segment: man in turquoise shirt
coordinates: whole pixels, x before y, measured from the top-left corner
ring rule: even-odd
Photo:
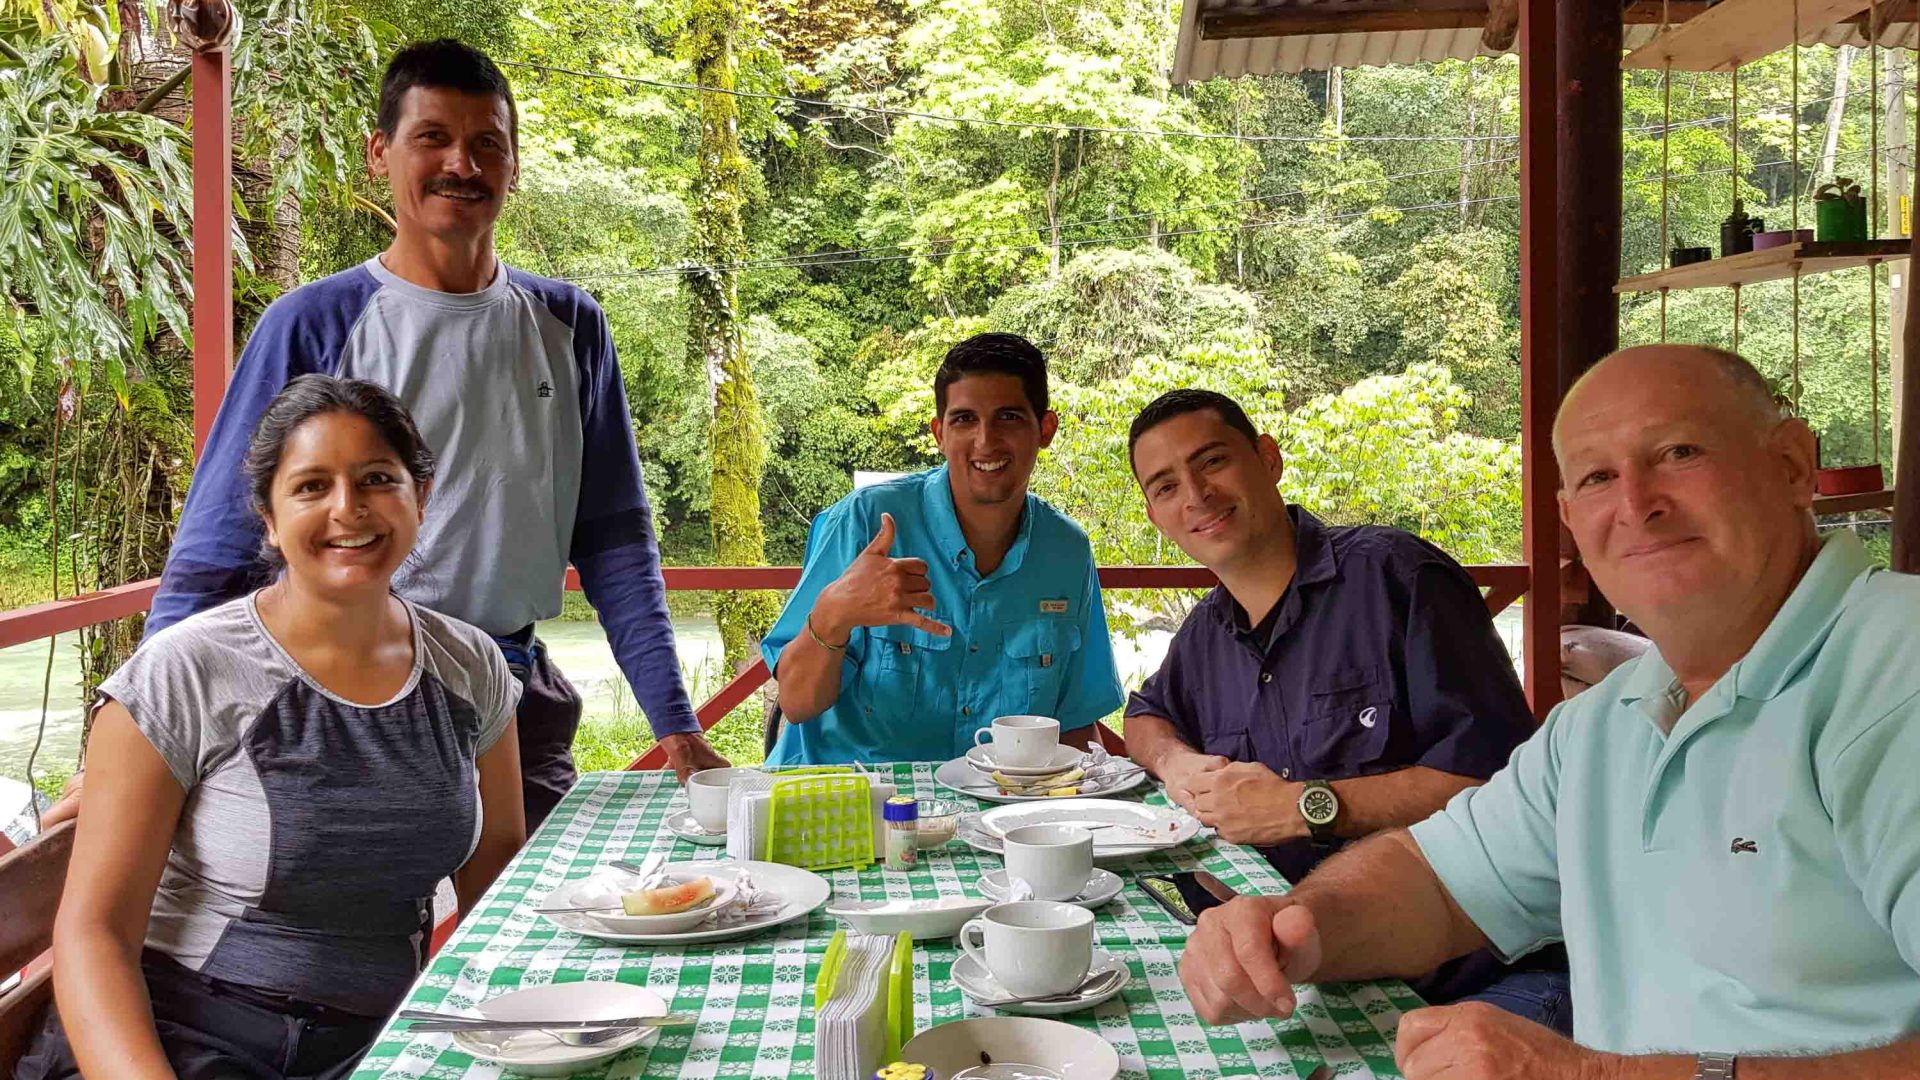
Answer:
[[[1409,1080],[1445,1077],[1637,1080],[1832,1078],[1882,1080],[1920,1076],[1920,637],[1920,578],[1876,570],[1851,532],[1819,540],[1811,513],[1815,440],[1805,423],[1781,417],[1762,378],[1737,355],[1703,347],[1665,345],[1626,350],[1600,363],[1569,392],[1556,429],[1562,514],[1597,585],[1651,637],[1654,648],[1560,708],[1497,776],[1410,830],[1379,837],[1330,862],[1287,898],[1244,898],[1208,915],[1183,958],[1182,979],[1209,1022],[1291,1011],[1294,982],[1406,974],[1486,943],[1511,957],[1564,938],[1571,960],[1577,1045],[1486,1007],[1459,1006],[1410,1012],[1398,1028],[1397,1059]]]
[[[762,647],[776,678],[785,725],[768,761],[775,765],[947,759],[963,754],[996,716],[1026,714],[1058,718],[1064,742],[1087,746],[1097,721],[1123,702],[1090,546],[1082,529],[1026,489],[1039,450],[1050,443],[1059,421],[1048,405],[1045,360],[1033,345],[1017,335],[989,332],[954,346],[936,375],[933,434],[947,465],[853,492],[817,517],[810,533],[802,579]]]

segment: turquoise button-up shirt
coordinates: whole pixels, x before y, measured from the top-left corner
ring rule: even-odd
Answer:
[[[1920,1034],[1920,596],[1920,578],[1874,569],[1856,536],[1837,531],[1752,649],[1690,707],[1672,671],[1653,649],[1561,707],[1486,786],[1463,792],[1411,833],[1457,903],[1509,959],[1563,938],[1570,953],[1576,1040],[1608,1052],[1831,1053]]]
[[[936,605],[931,617],[954,628],[949,638],[902,625],[857,628],[846,647],[840,696],[823,714],[804,723],[785,725],[768,763],[777,765],[949,759],[964,753],[996,715],[1031,714],[1059,718],[1063,731],[1084,727],[1117,710],[1123,701],[1089,542],[1081,528],[1035,495],[1027,494],[1018,536],[997,569],[984,577],[976,570],[956,515],[946,466],[854,491],[818,516],[811,527],[802,578],[761,649],[776,674],[782,650],[800,634],[821,590],[838,578],[877,533],[882,512],[892,514],[897,528],[891,557],[925,559]]]

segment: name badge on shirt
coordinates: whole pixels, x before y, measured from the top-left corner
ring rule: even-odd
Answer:
[[[1066,614],[1069,609],[1069,600],[1064,599],[1044,599],[1039,602],[1039,609],[1042,614]]]

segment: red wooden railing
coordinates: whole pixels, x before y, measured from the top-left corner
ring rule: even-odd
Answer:
[[[0,649],[144,612],[149,607],[159,582],[150,579],[114,588],[0,612]],[[800,567],[701,567],[666,568],[663,573],[668,591],[755,589],[790,589],[799,581]],[[1099,569],[1101,583],[1104,589],[1208,588],[1218,583],[1212,572],[1200,567],[1113,566]],[[1477,584],[1486,589],[1486,602],[1491,613],[1503,610],[1526,592],[1530,572],[1525,565],[1492,564],[1467,567]],[[697,711],[704,729],[728,714],[770,677],[761,663],[739,674]],[[575,571],[568,569],[565,587],[577,590],[580,586]]]

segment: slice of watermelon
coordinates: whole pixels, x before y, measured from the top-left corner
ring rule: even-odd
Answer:
[[[710,877],[700,876],[670,885],[622,894],[621,900],[625,914],[629,916],[650,916],[676,914],[712,900],[715,895],[715,887]]]

